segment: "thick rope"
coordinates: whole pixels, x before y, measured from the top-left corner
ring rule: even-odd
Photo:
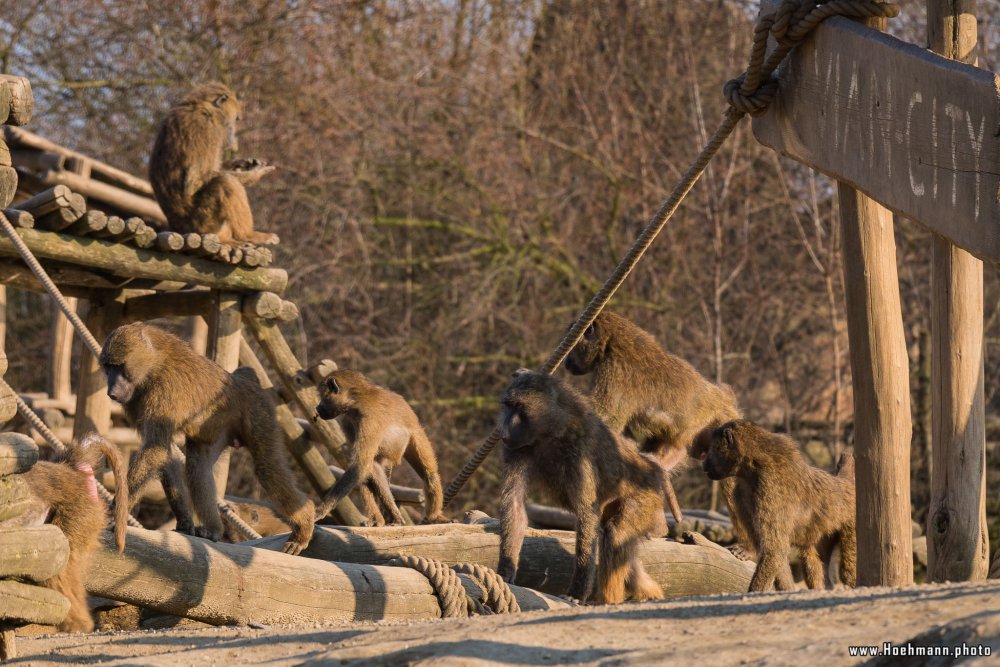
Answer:
[[[260,539],[262,536],[258,533],[240,517],[228,502],[224,501],[219,501],[218,506],[220,513],[225,520],[229,522],[230,526],[246,540]]]
[[[65,451],[66,447],[41,419],[5,381],[0,377],[0,388],[13,394],[18,412],[30,425],[49,445],[57,454]],[[96,488],[99,496],[110,506],[114,505],[114,497],[100,481],[95,479]],[[142,528],[142,525],[129,513],[127,521],[129,526]]]
[[[469,616],[469,600],[464,587],[456,572],[447,565],[439,561],[412,555],[408,555],[391,560],[388,565],[400,567],[408,567],[419,572],[428,579],[438,599],[443,618],[464,618]]]
[[[18,234],[6,216],[0,211],[0,230],[9,238],[24,261],[40,281],[46,290],[55,301],[78,333],[86,346],[96,358],[100,356],[101,346],[93,336],[66,300],[30,250]]]
[[[775,13],[762,16],[755,27],[747,71],[724,85],[724,94],[730,106],[718,128],[670,194],[640,234],[599,291],[589,302],[540,369],[542,373],[551,374],[559,367],[643,256],[703,173],[709,163],[746,114],[757,115],[765,110],[777,94],[777,83],[772,74],[793,47],[798,44],[820,23],[831,16],[840,15],[854,18],[891,17],[898,16],[899,8],[893,4],[874,0],[784,0]],[[499,442],[499,430],[495,428],[444,491],[444,506],[448,505]],[[768,34],[773,34],[780,45],[769,55],[765,56]]]
[[[508,584],[493,570],[483,565],[470,563],[464,563],[450,567],[455,572],[469,576],[483,588],[486,596],[481,602],[495,614],[516,613],[521,612],[519,604]]]

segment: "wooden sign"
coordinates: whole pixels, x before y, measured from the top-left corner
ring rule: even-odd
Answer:
[[[1000,263],[1000,80],[993,73],[950,60],[840,17],[826,20],[804,44],[795,49],[778,74],[780,80],[778,97],[765,114],[753,120],[754,134],[761,143],[859,189],[892,210],[917,221],[987,262]]]

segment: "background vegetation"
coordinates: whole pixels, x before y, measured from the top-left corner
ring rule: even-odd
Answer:
[[[194,81],[220,79],[235,87],[245,104],[240,153],[271,160],[280,170],[251,193],[259,226],[282,235],[277,258],[290,274],[289,294],[304,312],[301,330],[290,332],[308,360],[330,357],[400,391],[413,401],[438,447],[446,481],[493,425],[496,397],[515,367],[539,364],[663,198],[723,113],[721,85],[743,69],[756,2],[729,0],[522,0],[374,1],[318,0],[195,0],[188,2],[125,0],[27,0],[5,6],[0,22],[0,70],[30,77],[38,100],[33,131],[124,168],[143,174],[156,125],[172,99]],[[802,439],[820,465],[850,442],[852,409],[835,185],[759,146],[743,125],[613,304],[712,379],[733,384],[749,417]],[[929,330],[929,233],[911,222],[897,221],[900,284],[914,376],[913,516],[922,522],[926,511],[927,378],[919,372]],[[21,388],[42,388],[48,312],[39,296],[19,294],[12,303],[12,377]],[[997,271],[986,268],[986,388],[990,418],[998,416],[1000,315]],[[981,1],[981,64],[994,70],[1000,6]],[[471,482],[460,503],[492,510],[497,468],[495,458]],[[924,44],[920,2],[904,2],[904,15],[892,28],[904,38]],[[693,472],[678,484],[686,505],[707,504],[707,482]],[[998,513],[995,467],[989,480],[991,517]]]

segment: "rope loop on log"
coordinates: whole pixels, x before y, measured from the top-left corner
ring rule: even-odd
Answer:
[[[483,588],[487,597],[481,602],[494,614],[518,613],[521,611],[520,606],[507,583],[501,578],[499,574],[490,568],[483,565],[471,563],[463,563],[451,567],[455,572],[469,576]]]
[[[642,231],[601,288],[588,303],[541,368],[541,372],[551,374],[559,367],[643,256],[703,173],[708,164],[745,115],[761,113],[774,98],[778,87],[772,75],[792,48],[803,40],[809,32],[827,18],[838,15],[854,18],[895,17],[899,12],[898,5],[877,0],[784,0],[775,12],[761,15],[754,28],[753,41],[747,69],[743,75],[725,84],[724,91],[730,106],[717,129],[670,194]],[[499,431],[495,428],[467,462],[444,492],[444,504],[446,508],[499,442]],[[767,42],[769,35],[778,40],[778,47],[768,55]]]
[[[469,599],[457,573],[446,564],[436,560],[412,555],[407,555],[391,560],[388,565],[400,567],[408,567],[421,573],[430,583],[439,601],[443,618],[464,618],[469,616]]]

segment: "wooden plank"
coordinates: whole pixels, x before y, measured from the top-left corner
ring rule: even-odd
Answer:
[[[287,273],[280,269],[247,269],[230,266],[200,258],[181,255],[173,255],[133,248],[122,244],[95,239],[74,237],[61,234],[30,229],[19,229],[18,233],[32,252],[41,259],[56,260],[101,269],[126,278],[143,278],[184,282],[222,289],[241,291],[268,291],[282,293],[287,285]],[[5,237],[0,239],[0,255],[18,256],[12,242]]]
[[[909,450],[911,433],[908,361],[903,330],[891,213],[853,188],[838,184],[842,225],[845,289],[854,398],[857,507],[857,585],[910,585],[913,580],[910,505]]]
[[[431,619],[440,617],[440,605],[426,577],[409,568],[323,562],[236,544],[214,543],[176,533],[129,528],[124,554],[116,552],[110,534],[104,533],[105,549],[98,549],[92,561],[86,583],[91,594],[217,625],[294,623],[322,621],[358,621]],[[512,589],[523,610],[569,608],[569,604],[549,596],[516,587]]]
[[[331,561],[376,564],[383,564],[400,555],[413,554],[436,559],[452,565],[464,562],[481,564],[496,569],[499,555],[499,524],[494,520],[477,525],[445,524],[400,527],[348,528],[317,526],[311,543],[301,556]],[[755,567],[754,563],[739,560],[722,547],[689,545],[666,539],[653,539],[642,542],[640,558],[646,571],[661,584],[667,597],[746,592]],[[575,534],[571,531],[527,529],[516,579],[518,585],[553,594],[563,594],[568,586],[574,564]],[[261,549],[280,550],[284,536],[275,536],[244,543]]]
[[[985,501],[986,480],[983,315],[983,266],[981,261],[941,237],[934,237],[933,242],[931,280],[931,328],[933,349],[931,378],[932,400],[933,463],[930,475],[930,499],[927,518],[927,581],[985,580],[989,559]],[[927,0],[928,39],[931,49],[945,57],[976,65],[977,29],[975,0]]]
[[[69,555],[69,544],[61,530],[53,525],[47,524],[39,526],[0,529],[0,578],[10,578],[27,579],[34,582],[43,582],[62,571],[68,561]]]
[[[1000,138],[996,135],[1000,116],[1000,100],[995,74],[961,63],[952,61],[842,18],[830,18],[817,28],[803,45],[795,49],[779,74],[779,95],[768,111],[753,120],[754,134],[760,142],[859,189],[896,212],[916,220],[982,260],[1000,263]]]

